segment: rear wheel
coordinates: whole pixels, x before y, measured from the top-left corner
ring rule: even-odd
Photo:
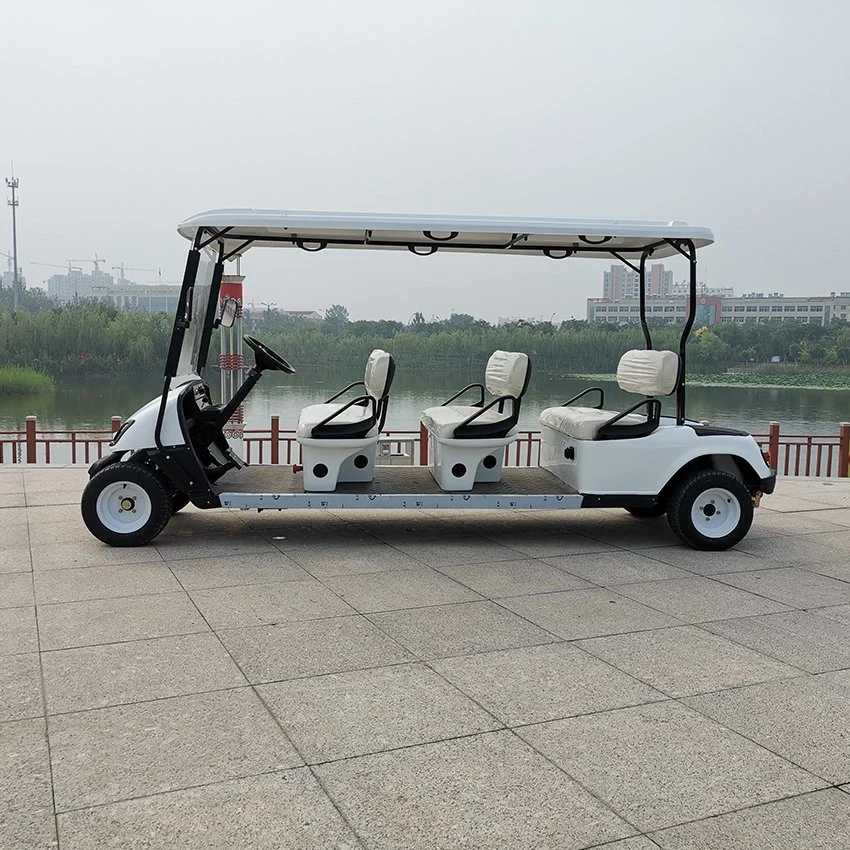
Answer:
[[[92,477],[84,490],[81,503],[81,511],[84,522],[91,533],[105,543],[115,546],[137,546],[146,544],[163,530],[172,514],[173,500],[170,490],[160,476],[151,469],[136,463],[127,462],[112,465],[102,470]]]
[[[668,520],[673,531],[684,542],[696,549],[705,550],[723,550],[735,545],[745,537],[750,528],[753,518],[753,504],[750,492],[740,480],[729,473],[717,470],[703,470],[691,474],[679,484],[673,493],[669,503]]]

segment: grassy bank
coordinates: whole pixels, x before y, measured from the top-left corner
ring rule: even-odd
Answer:
[[[721,387],[730,386],[747,387],[840,390],[850,391],[850,372],[843,370],[815,372],[801,371],[792,371],[780,368],[773,370],[764,369],[714,374],[689,374],[687,380],[688,386]],[[615,374],[582,374],[568,376],[590,381],[616,381]]]
[[[20,366],[0,366],[0,396],[21,396],[34,395],[51,392],[54,388],[54,382],[51,377],[28,367]]]

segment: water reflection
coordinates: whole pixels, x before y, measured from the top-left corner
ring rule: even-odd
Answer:
[[[837,434],[838,422],[850,420],[850,392],[809,389],[720,387],[688,387],[688,416],[721,425],[743,428],[755,433],[766,433],[769,420],[779,421],[785,433]],[[36,415],[42,428],[104,428],[114,414],[126,417],[160,392],[160,377],[121,379],[76,379],[57,382],[57,389],[53,396],[0,400],[0,429],[22,428],[25,415]],[[283,428],[293,428],[301,407],[323,400],[363,374],[357,369],[305,367],[292,376],[268,372],[246,402],[246,419],[249,427],[267,426],[270,415],[280,415]],[[422,408],[441,402],[462,386],[481,377],[459,370],[433,372],[406,372],[401,367],[395,377],[386,427],[409,430],[417,427]],[[522,428],[536,428],[540,409],[563,402],[588,386],[586,381],[535,375],[524,401],[521,418]],[[637,397],[621,392],[614,382],[599,382],[606,392],[605,408],[622,409],[633,403]],[[664,399],[664,412],[673,413],[673,399]],[[212,378],[213,388],[217,393],[217,377]]]

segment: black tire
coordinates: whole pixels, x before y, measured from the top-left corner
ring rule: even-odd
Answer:
[[[652,506],[629,508],[626,509],[630,514],[638,518],[655,518],[663,516],[667,511],[667,506],[664,504],[659,504]]]
[[[172,515],[177,513],[187,506],[190,502],[189,496],[179,491],[173,494],[173,498]]]
[[[152,540],[164,529],[172,514],[173,497],[170,489],[159,475],[148,467],[132,462],[125,462],[112,465],[102,470],[92,477],[83,492],[81,503],[82,518],[89,531],[101,541],[113,546],[127,547],[144,545]]]
[[[753,518],[753,506],[752,497],[746,486],[732,474],[717,470],[702,470],[693,473],[680,482],[671,495],[668,506],[668,521],[675,534],[684,542],[698,550],[721,551],[737,544],[745,537],[751,526]]]

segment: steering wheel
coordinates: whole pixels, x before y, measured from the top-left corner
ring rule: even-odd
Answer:
[[[291,374],[295,374],[295,370],[286,360],[255,338],[249,335],[244,335],[242,340],[255,351],[256,365],[259,370],[270,370],[283,371]]]

